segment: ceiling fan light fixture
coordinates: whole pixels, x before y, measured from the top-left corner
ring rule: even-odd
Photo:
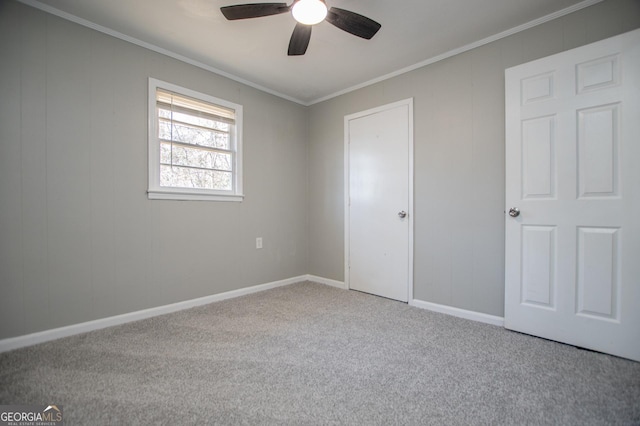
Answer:
[[[320,0],[299,0],[292,6],[292,14],[295,20],[302,24],[309,25],[314,25],[323,21],[327,14],[327,7],[324,1]]]

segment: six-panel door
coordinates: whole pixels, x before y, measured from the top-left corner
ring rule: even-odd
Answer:
[[[506,211],[515,206],[522,212],[515,218],[506,215],[505,326],[511,329],[640,361],[640,107],[640,30],[508,69],[506,75]]]

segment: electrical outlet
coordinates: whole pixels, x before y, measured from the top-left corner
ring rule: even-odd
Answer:
[[[257,237],[256,240],[256,249],[262,249],[263,247],[263,241],[262,237]]]

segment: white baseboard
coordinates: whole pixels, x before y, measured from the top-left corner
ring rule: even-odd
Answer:
[[[318,283],[342,289],[347,289],[347,287],[345,283],[341,281],[334,280],[321,277],[313,275],[307,275],[305,280]]]
[[[6,339],[0,340],[0,352],[3,352],[78,334],[170,313],[215,302],[238,297],[300,282],[309,281],[342,289],[348,289],[344,282],[308,274],[282,280],[249,287],[171,304],[81,323]],[[504,318],[414,299],[409,302],[409,305],[416,307],[498,326],[504,326]]]
[[[217,294],[189,300],[105,318],[90,321],[58,328],[0,340],[0,353],[19,348],[33,345],[69,336],[157,316],[211,303],[296,283],[304,281],[313,281],[324,284],[332,285],[329,280],[304,275],[283,280],[263,284]]]
[[[504,327],[504,318],[483,313],[461,309],[445,305],[438,304],[415,299],[409,301],[409,305],[423,309],[446,314],[466,319],[485,323],[502,327]]]
[[[429,310],[483,323],[504,327],[504,318],[483,313],[461,309],[445,305],[437,304],[420,300],[414,299],[409,301],[409,305],[419,308]],[[312,275],[307,275],[306,280],[335,287],[346,290],[348,288],[345,282],[325,278]]]

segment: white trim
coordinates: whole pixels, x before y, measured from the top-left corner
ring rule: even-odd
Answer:
[[[158,316],[212,303],[306,281],[330,286],[341,289],[348,289],[347,283],[340,281],[321,277],[309,274],[286,279],[194,299],[95,320],[20,336],[0,340],[0,353],[57,339]],[[410,298],[408,305],[414,307],[455,316],[502,327],[504,326],[504,318],[481,313],[423,301]]]
[[[334,280],[313,275],[307,275],[305,280],[309,281],[326,285],[346,290],[347,289],[348,289],[345,283],[346,282]]]
[[[350,263],[350,258],[349,254],[350,250],[350,179],[350,171],[349,167],[350,163],[349,136],[349,121],[348,116],[344,116],[344,128],[343,132],[344,144],[343,150],[344,166],[343,177],[344,187],[343,191],[344,197],[343,203],[344,207],[344,223],[343,228],[344,232],[343,236],[344,242],[344,277],[346,289],[350,289],[349,277]]]
[[[311,101],[304,101],[276,91],[219,69],[158,46],[140,40],[60,10],[35,0],[18,0],[19,2],[67,20],[150,50],[189,64],[281,98],[305,106],[310,106],[377,83],[406,73],[501,39],[517,33],[599,3],[604,0],[587,0],[513,28],[475,42],[430,58],[410,66],[328,95]]]
[[[217,294],[189,300],[114,316],[29,334],[0,340],[0,353],[15,349],[74,335],[88,332],[170,313],[216,302],[242,296],[296,283],[310,280],[308,274],[272,282]],[[325,283],[319,278],[312,280],[321,283]]]
[[[157,200],[173,200],[196,201],[218,201],[239,202],[243,202],[244,194],[225,195],[198,193],[189,193],[185,191],[167,191],[147,190],[148,199]]]
[[[415,177],[414,166],[414,121],[413,98],[411,98],[408,107],[409,143],[408,176],[409,174],[408,191],[409,196],[408,203],[409,235],[408,240],[409,247],[408,256],[408,275],[409,279],[408,286],[408,301],[413,300],[413,294],[414,286],[413,282],[414,274],[414,181]]]
[[[584,1],[542,17],[483,39],[449,51],[417,63],[395,71],[333,93],[323,97],[310,101],[304,105],[308,106],[313,105],[357,90],[392,78],[435,63],[482,46],[496,41],[531,28],[604,1],[602,0],[586,0]]]
[[[344,116],[344,260],[344,266],[345,288],[350,289],[349,280],[349,267],[350,263],[349,254],[350,243],[349,245],[350,199],[350,183],[349,179],[350,171],[349,144],[349,123],[351,120],[374,114],[387,110],[406,105],[408,108],[408,140],[409,145],[408,174],[408,223],[409,227],[408,250],[408,292],[407,290],[408,301],[413,300],[414,256],[414,127],[413,98],[410,98]]]
[[[474,321],[480,322],[497,326],[504,327],[504,317],[495,316],[474,311],[466,310],[445,305],[438,304],[415,299],[411,300],[408,305],[422,309],[454,316]]]

